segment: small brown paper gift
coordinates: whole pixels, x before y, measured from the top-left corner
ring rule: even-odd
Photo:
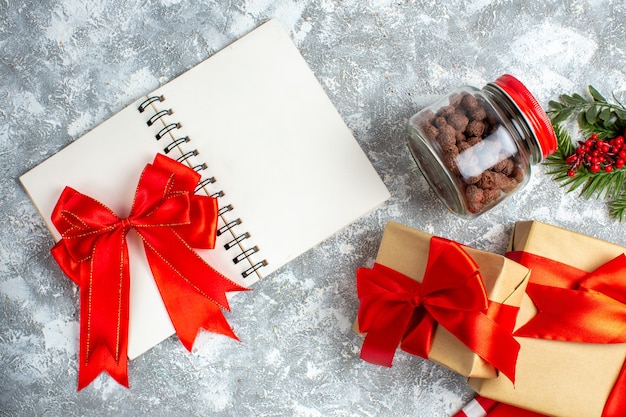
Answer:
[[[486,378],[496,378],[498,368],[508,368],[508,376],[513,377],[518,346],[511,334],[517,313],[528,279],[528,269],[505,257],[471,248],[390,221],[386,226],[373,269],[360,268],[357,272],[357,287],[361,302],[355,330],[367,333],[360,356],[365,360],[389,366],[399,342],[404,351],[425,357],[462,375]],[[482,291],[483,310],[468,312],[477,292]],[[457,282],[453,275],[469,264],[476,270],[467,277],[461,273]],[[406,343],[409,338],[425,344],[425,355]],[[450,314],[458,327],[447,325]],[[418,340],[417,335],[428,334],[427,341]],[[504,358],[505,367],[493,366],[503,361],[492,356]],[[379,361],[376,355],[382,350],[385,358]],[[418,330],[430,326],[425,334]],[[489,353],[482,357],[476,351]],[[446,284],[453,290],[445,289]]]
[[[624,398],[625,383],[616,384],[626,358],[626,343],[589,343],[549,340],[533,337],[515,337],[521,344],[518,360],[515,385],[505,378],[499,377],[495,379],[470,379],[469,385],[483,396],[548,415],[562,417],[604,417],[624,415],[623,405],[607,405],[614,399]],[[545,276],[554,274],[555,278],[566,281],[572,267],[580,271],[583,278],[593,275],[623,257],[626,248],[594,238],[553,226],[533,221],[524,221],[516,224],[509,248],[514,259],[530,254],[528,259],[545,259],[558,262],[562,266],[553,268],[547,272],[520,258],[521,263],[531,267],[531,278],[528,288],[529,294],[535,283],[544,284]],[[540,314],[531,299],[526,293],[516,322],[516,332],[525,324],[528,329],[528,322],[541,314],[545,314],[546,306]],[[571,315],[573,321],[586,325],[584,320],[578,318],[575,306],[570,310],[560,301],[551,303],[558,309],[565,310],[565,315]],[[626,276],[605,274],[605,279],[624,281]],[[623,307],[612,299],[606,302],[617,308]],[[594,330],[603,331],[604,325],[599,325]],[[591,291],[592,296],[599,296],[597,292]],[[563,323],[563,328],[572,327]]]

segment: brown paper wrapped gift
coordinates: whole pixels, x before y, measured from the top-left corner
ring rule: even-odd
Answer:
[[[478,343],[488,347],[489,353],[513,353],[512,365],[513,373],[515,360],[513,352],[505,352],[504,346],[493,346],[501,341],[510,346],[509,342],[520,348],[511,335],[517,313],[528,279],[528,269],[502,256],[463,246],[464,254],[476,265],[478,279],[483,290],[484,301],[489,307],[490,313],[486,314],[484,310],[477,314],[481,320],[465,323],[463,318],[456,317]],[[361,355],[364,360],[390,366],[397,343],[390,345],[386,342],[391,351],[388,363],[380,363],[364,357],[366,343],[375,330],[368,323],[364,329],[365,315],[371,315],[373,308],[368,310],[365,303],[378,296],[364,296],[363,275],[372,273],[382,268],[400,276],[409,287],[413,285],[427,287],[425,275],[431,268],[429,255],[438,253],[431,243],[432,239],[443,241],[443,245],[462,246],[454,242],[439,238],[394,222],[389,222],[386,226],[373,269],[360,268],[357,272],[357,286],[361,303],[355,330],[359,331],[359,326],[366,335]],[[406,333],[400,346],[406,351],[429,359],[465,376],[475,376],[483,378],[495,378],[498,373],[493,361],[489,362],[473,351],[440,323],[433,317],[429,345],[430,349],[425,356],[404,347]],[[375,314],[385,314],[397,307],[413,309],[407,313],[414,325],[419,313],[419,302],[414,299],[407,302],[394,299],[377,310]],[[446,263],[440,262],[438,275],[428,279],[436,285],[447,280],[452,271],[460,268],[460,261],[449,262],[449,258]],[[470,289],[460,286],[456,299],[461,304],[468,304],[470,297]],[[376,331],[385,339],[386,333],[399,322],[393,317]],[[501,312],[501,316],[494,315],[492,307]],[[407,294],[420,292],[425,290],[407,290]],[[482,325],[483,319],[488,322],[485,330]],[[491,340],[487,333],[499,336]],[[379,297],[389,300],[389,295]],[[492,326],[498,329],[491,333]],[[437,316],[435,308],[432,315]],[[374,299],[374,304],[380,300]]]
[[[625,386],[616,382],[626,358],[626,343],[602,344],[549,340],[532,337],[515,337],[521,344],[517,365],[515,386],[505,378],[499,377],[495,379],[470,379],[469,385],[483,396],[548,415],[562,417],[602,417],[626,415],[626,410],[611,411],[609,406],[605,406],[610,395],[624,398],[623,392],[614,391],[614,387]],[[594,271],[612,260],[620,258],[626,248],[594,238],[553,226],[533,221],[524,221],[516,224],[509,248],[512,255],[521,253],[534,255],[565,264],[556,274],[564,277],[568,266],[573,267],[584,273]],[[517,320],[516,332],[539,313],[532,300],[525,294]],[[536,268],[531,268],[529,290],[542,279]],[[616,280],[626,280],[626,275],[617,275]],[[529,262],[519,261],[531,267]],[[566,315],[575,312],[567,310]]]

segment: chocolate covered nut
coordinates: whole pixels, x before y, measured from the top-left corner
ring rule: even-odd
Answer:
[[[475,120],[471,120],[473,121],[469,122],[465,131],[468,136],[474,136],[481,137],[485,131],[485,125],[486,124],[481,121]]]
[[[439,134],[439,130],[434,126],[431,124],[427,124],[423,126],[422,127],[422,131],[427,138],[431,140],[435,139]]]
[[[523,182],[525,176],[524,172],[521,167],[517,166],[515,166],[514,171],[512,174],[512,178],[513,178],[519,183]]]
[[[476,213],[481,210],[483,205],[484,191],[478,187],[474,185],[470,185],[466,188],[465,195],[468,207],[471,213]]]
[[[483,190],[483,198],[482,203],[485,205],[489,204],[495,201],[500,198],[501,194],[500,190],[496,188],[497,189],[491,189]]]
[[[445,124],[439,127],[439,136],[443,135],[450,136],[456,141],[456,130],[451,126],[447,124]]]
[[[514,190],[519,186],[519,183],[513,178],[512,178],[505,176],[503,182],[499,189],[506,193],[512,192]]]
[[[508,158],[504,160],[505,164],[505,166],[502,170],[501,172],[506,175],[510,177],[513,173],[515,169],[515,164],[512,158]]]
[[[446,118],[442,116],[439,116],[434,119],[434,124],[436,127],[441,129],[443,127],[448,125],[447,122]]]
[[[478,181],[477,185],[484,190],[489,189],[496,187],[496,177],[494,172],[490,171],[485,171],[481,176],[480,181]]]
[[[468,112],[469,118],[472,120],[477,120],[481,121],[485,119],[487,117],[487,113],[484,108],[480,107],[476,107],[478,108],[473,109]]]
[[[492,169],[497,172],[503,172],[507,165],[507,159],[506,159],[498,161],[496,164],[493,165]]]
[[[507,185],[508,185],[510,178],[507,176],[499,172],[488,171],[486,172],[490,172],[494,180],[494,186],[491,188],[496,188],[501,189]]]
[[[472,146],[471,144],[466,141],[460,142],[460,144],[457,140],[457,146],[459,153],[461,153],[471,148]]]
[[[492,170],[503,173],[504,175],[509,176],[513,173],[515,166],[515,165],[514,161],[510,158],[506,158],[502,159],[492,167]],[[502,158],[502,155],[500,155],[500,158]]]
[[[466,128],[469,122],[469,121],[468,117],[464,114],[457,112],[455,112],[449,116],[447,120],[449,125],[453,127],[458,131],[463,132]]]
[[[440,145],[444,152],[444,156],[448,152],[452,151],[454,149],[456,152],[456,130],[451,126],[446,124],[439,127],[439,134],[437,137],[437,141]]]
[[[438,116],[447,117],[451,115],[455,112],[455,106],[451,105],[449,105],[441,108],[437,113]]]
[[[477,108],[479,104],[478,100],[470,94],[465,94],[467,95],[464,95],[462,100],[461,103],[466,109],[471,110]]]
[[[445,165],[452,173],[456,175],[460,175],[460,172],[457,165],[456,160],[456,155],[451,152],[445,155],[443,160]]]

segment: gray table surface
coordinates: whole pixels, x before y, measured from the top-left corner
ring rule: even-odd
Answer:
[[[393,220],[485,250],[503,253],[515,220],[536,219],[626,245],[625,225],[610,219],[604,201],[586,201],[561,190],[540,165],[526,188],[486,215],[468,222],[446,212],[415,167],[404,143],[406,119],[433,99],[463,84],[481,86],[506,72],[520,78],[544,106],[561,93],[583,92],[589,83],[606,94],[623,95],[626,88],[626,4],[617,0],[510,1],[490,0],[437,2],[406,0],[287,1],[253,0],[190,2],[175,0],[4,1],[0,1],[0,356],[0,414],[10,416],[404,416],[441,417],[453,415],[473,394],[460,376],[423,359],[398,351],[392,369],[373,366],[358,359],[362,339],[350,330],[358,307],[355,285],[355,268],[372,265],[386,221]],[[281,21],[393,195],[384,206],[346,228],[259,283],[246,296],[234,297],[228,319],[243,342],[201,333],[190,355],[173,336],[129,364],[130,389],[123,388],[105,374],[77,394],[78,288],[61,273],[48,252],[54,241],[16,178],[141,96],[175,77],[272,17]]]

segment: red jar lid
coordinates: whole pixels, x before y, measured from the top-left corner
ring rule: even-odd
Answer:
[[[509,96],[518,107],[529,123],[538,141],[542,154],[543,158],[545,158],[557,150],[557,141],[555,132],[547,115],[536,99],[524,85],[516,78],[508,74],[505,74],[496,79],[494,83],[509,95]]]

